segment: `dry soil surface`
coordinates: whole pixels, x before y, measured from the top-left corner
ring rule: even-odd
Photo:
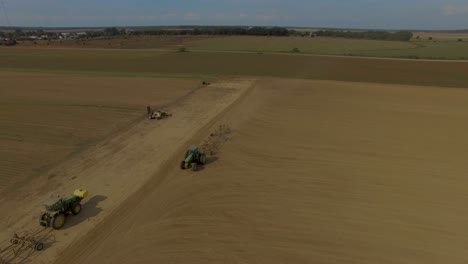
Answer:
[[[16,258],[11,250],[0,254],[0,259],[9,263],[52,263],[57,256],[63,256],[65,248],[93,230],[99,230],[98,226],[100,222],[116,212],[121,220],[126,214],[119,205],[135,193],[148,193],[148,190],[142,191],[153,186],[147,184],[148,180],[164,181],[167,175],[163,170],[166,163],[176,155],[182,155],[185,147],[201,128],[207,125],[247,91],[254,81],[244,79],[218,82],[208,86],[202,86],[166,105],[167,109],[174,115],[170,118],[158,121],[145,119],[143,114],[139,120],[143,120],[127,130],[117,134],[78,154],[57,166],[45,174],[32,179],[23,185],[10,188],[0,199],[1,224],[0,241],[6,242],[0,244],[0,251],[8,245],[9,237],[16,231],[24,231],[39,232],[37,236],[46,242],[46,249],[39,254],[29,251],[24,252]],[[38,218],[43,202],[52,195],[69,195],[77,188],[86,188],[91,194],[84,202],[82,214],[68,217],[65,225],[60,231],[42,230],[38,223]]]
[[[60,253],[57,263],[352,263],[360,264],[367,263],[468,263],[468,229],[467,189],[466,134],[468,127],[468,91],[461,89],[294,80],[263,80],[211,126],[205,126],[195,137],[191,135],[192,128],[213,117],[215,112],[204,112],[197,104],[187,103],[177,113],[183,120],[171,119],[167,125],[154,124],[154,129],[120,142],[110,142],[105,152],[97,151],[89,166],[82,162],[72,169],[80,172],[78,183],[86,183],[92,194],[101,196],[99,207],[106,208],[124,199],[120,193],[132,190],[139,190],[118,207],[95,216],[93,197],[83,208],[83,212],[90,220],[73,220],[64,230],[54,233],[62,240],[44,254]],[[229,124],[230,133],[215,157],[210,157],[207,165],[199,172],[181,171],[178,167],[185,140],[200,144],[221,124]],[[218,111],[227,104],[216,101]],[[74,244],[65,250],[65,244],[74,239]],[[179,154],[173,157],[162,150]],[[201,105],[207,99],[195,99]],[[144,179],[148,180],[143,188],[139,189]],[[213,113],[203,119],[198,115]],[[134,181],[121,181],[129,177]],[[86,233],[78,240],[79,233]]]
[[[200,80],[188,80],[145,78],[121,78],[25,73],[0,72],[0,192],[13,184],[20,184],[24,181],[43,173],[73,155],[93,145],[103,139],[128,128],[144,118],[147,105],[156,106],[165,106],[188,94],[199,86]]]

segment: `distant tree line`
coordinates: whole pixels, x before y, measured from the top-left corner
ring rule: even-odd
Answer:
[[[395,32],[385,31],[339,31],[325,30],[321,30],[314,33],[315,36],[334,37],[346,38],[357,39],[383,40],[394,41],[409,41],[413,37],[413,33],[409,31],[399,31]]]
[[[233,26],[224,27],[200,27],[190,28],[168,29],[159,28],[153,29],[144,29],[128,31],[122,29],[112,28],[107,28],[102,32],[93,32],[92,37],[99,35],[108,36],[114,36],[130,34],[131,35],[237,35],[260,36],[312,36],[335,37],[358,39],[383,40],[398,41],[408,41],[413,37],[413,33],[409,31],[400,31],[396,32],[384,31],[350,31],[328,30],[322,30],[314,32],[290,30],[282,27],[237,27]]]
[[[40,29],[38,30],[25,31],[18,29],[13,30],[15,31],[9,32],[4,32],[0,31],[0,37],[3,38],[21,39],[26,38],[30,36],[41,36],[43,35],[50,36],[55,34],[49,32],[45,32],[45,31]]]
[[[136,30],[130,33],[133,35],[239,35],[262,36],[289,36],[289,30],[285,28],[279,27],[197,27],[190,29],[152,29]]]
[[[253,27],[231,26],[202,26],[198,27],[159,28],[155,27],[130,29],[124,28],[111,27],[99,30],[84,31],[86,34],[70,34],[75,38],[84,38],[88,39],[104,37],[124,36],[133,35],[221,35],[225,36],[234,35],[259,36],[298,36],[307,37],[312,36],[349,38],[356,39],[386,40],[397,41],[408,41],[413,37],[413,33],[409,31],[400,31],[396,32],[384,31],[353,31],[331,30],[322,30],[314,32],[308,31],[300,31],[292,30],[282,27]],[[55,32],[51,31],[45,31],[41,29],[31,30],[23,30],[17,29],[12,32],[0,32],[0,37],[7,37],[15,39],[27,39],[32,36],[46,36],[50,39],[57,39],[61,35],[60,31]]]

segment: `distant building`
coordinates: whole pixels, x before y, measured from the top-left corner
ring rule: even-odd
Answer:
[[[12,46],[17,44],[17,42],[18,41],[14,40],[7,38],[3,38],[5,39],[0,38],[0,44],[3,45],[8,46]]]
[[[59,39],[66,39],[70,37],[70,33],[60,33],[59,35]]]

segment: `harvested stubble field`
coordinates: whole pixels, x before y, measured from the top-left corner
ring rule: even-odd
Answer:
[[[273,76],[278,77],[363,82],[465,87],[468,82],[468,63],[458,62],[449,62],[406,60],[368,59],[336,57],[329,57],[298,55],[236,53],[228,52],[171,52],[144,50],[135,51],[127,50],[51,50],[29,49],[0,49],[0,59],[3,64],[3,69],[22,71],[36,71],[73,73],[122,76],[173,76],[178,77],[223,76]]]
[[[131,124],[144,117],[146,105],[164,105],[186,94],[197,86],[196,81],[134,78],[129,79],[121,78],[86,77],[55,75],[9,73],[1,72],[0,76],[1,82],[0,111],[0,177],[0,190],[16,182],[20,182],[47,170],[57,163],[110,135],[125,129]]]

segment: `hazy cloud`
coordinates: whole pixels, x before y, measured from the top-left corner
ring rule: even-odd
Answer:
[[[462,6],[448,5],[443,8],[444,14],[448,16],[455,15],[468,15],[468,5]]]

